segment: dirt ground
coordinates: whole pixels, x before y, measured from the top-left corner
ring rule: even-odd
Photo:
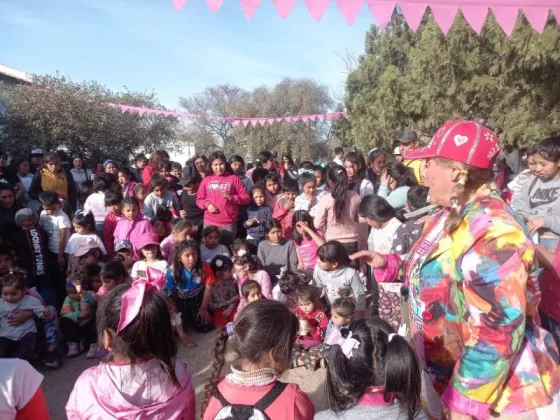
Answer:
[[[41,373],[45,376],[43,384],[44,391],[50,413],[53,420],[60,420],[65,419],[65,406],[76,379],[83,371],[98,362],[86,359],[85,353],[77,357],[65,360],[63,366],[57,370],[40,369]],[[212,360],[214,332],[206,334],[197,334],[190,331],[190,336],[199,346],[193,349],[186,349],[179,345],[179,358],[188,362],[193,378],[196,393],[197,403],[202,392],[205,381],[209,374]],[[313,373],[303,368],[289,370],[282,377],[282,381],[297,383],[303,391],[307,392],[314,403],[317,411],[326,409],[324,389],[326,369],[319,369]],[[229,363],[223,369],[222,374],[229,372]],[[227,357],[227,362],[231,363],[233,354]]]

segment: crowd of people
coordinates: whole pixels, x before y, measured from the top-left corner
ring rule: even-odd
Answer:
[[[69,419],[126,418],[195,419],[196,403],[188,361],[177,360],[178,344],[196,350],[197,343],[188,332],[216,332],[213,366],[199,405],[201,418],[341,419],[360,418],[454,419],[550,419],[560,417],[560,136],[544,139],[526,152],[527,168],[512,180],[495,169],[501,153],[494,132],[474,121],[450,121],[440,128],[425,148],[414,131],[404,131],[393,154],[375,148],[366,154],[335,148],[333,161],[323,165],[283,155],[279,163],[271,152],[262,151],[250,167],[239,154],[227,157],[221,152],[194,156],[185,166],[171,161],[165,150],[137,156],[131,168],[109,158],[89,170],[83,156],[33,150],[28,160],[0,152],[0,361],[2,381],[19,381],[18,393],[0,404],[0,414],[49,418],[40,385],[42,377],[26,361],[39,361],[49,368],[58,368],[63,359],[85,355],[102,362],[80,374],[65,408]],[[298,386],[277,380],[285,370],[298,367],[327,369],[327,411],[316,412],[311,400]],[[227,349],[237,354],[230,373],[221,377]]]

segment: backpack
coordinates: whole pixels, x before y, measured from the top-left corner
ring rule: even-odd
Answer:
[[[255,405],[235,404],[230,404],[223,396],[217,388],[214,397],[219,401],[222,406],[214,418],[217,420],[270,420],[269,416],[264,412],[281,394],[287,386],[288,384],[277,381],[267,394],[265,394]]]

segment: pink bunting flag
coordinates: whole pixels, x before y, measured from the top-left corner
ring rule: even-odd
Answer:
[[[223,3],[223,0],[206,0],[207,5],[211,12],[216,13],[221,7]]]
[[[405,18],[408,25],[413,32],[416,32],[420,24],[426,9],[427,4],[423,4],[408,2],[400,2],[399,6]]]
[[[537,32],[542,33],[546,25],[547,20],[549,12],[546,8],[537,8],[528,6],[523,8],[523,12],[528,21],[531,25]],[[559,20],[560,16],[557,16]]]
[[[187,0],[173,0],[173,5],[177,11],[181,11],[186,4],[187,2]]]
[[[309,121],[310,117],[309,119],[309,116],[304,116],[300,117],[303,122],[305,122]]]
[[[438,4],[430,7],[435,19],[443,33],[447,35],[455,19],[458,10],[457,6],[452,5]]]
[[[267,120],[266,118],[260,118],[256,119],[256,122],[262,126],[264,127],[265,124]]]
[[[246,127],[250,124],[250,120],[249,119],[245,119],[243,120],[242,121],[242,122],[244,126],[245,127]]]
[[[460,8],[463,15],[469,24],[476,33],[480,34],[481,31],[486,19],[488,11],[488,8],[485,8],[477,6],[461,6]]]
[[[254,14],[258,9],[260,5],[261,1],[262,0],[240,0],[240,3],[246,17],[249,21],[253,16]]]
[[[320,20],[327,9],[329,5],[330,0],[305,0],[305,3],[309,11],[315,20],[318,21]]]
[[[289,116],[284,118],[285,120],[285,121],[289,122],[293,122],[294,118],[294,117]]]
[[[345,20],[349,25],[353,25],[358,14],[363,4],[364,0],[334,0],[338,8],[343,16]]]
[[[280,117],[279,118],[275,118],[275,121],[279,123],[283,121],[285,119]]]
[[[273,0],[273,3],[278,13],[284,20],[287,19],[293,8],[295,6],[296,0]]]
[[[396,5],[396,1],[388,1],[368,0],[368,5],[370,12],[375,19],[379,27],[383,30],[387,25],[390,21]]]
[[[517,7],[492,7],[492,11],[496,19],[501,27],[504,31],[507,36],[510,36],[513,31],[518,15],[519,11]]]
[[[266,122],[270,125],[273,125],[274,121],[275,123],[275,118],[268,118]]]

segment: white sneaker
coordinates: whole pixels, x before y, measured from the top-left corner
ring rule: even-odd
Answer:
[[[97,355],[98,347],[96,343],[92,343],[94,344],[91,344],[87,353],[87,359],[94,359],[96,356]]]
[[[68,342],[68,350],[67,357],[72,357],[76,356],[80,354],[78,346],[78,343],[72,342]]]

